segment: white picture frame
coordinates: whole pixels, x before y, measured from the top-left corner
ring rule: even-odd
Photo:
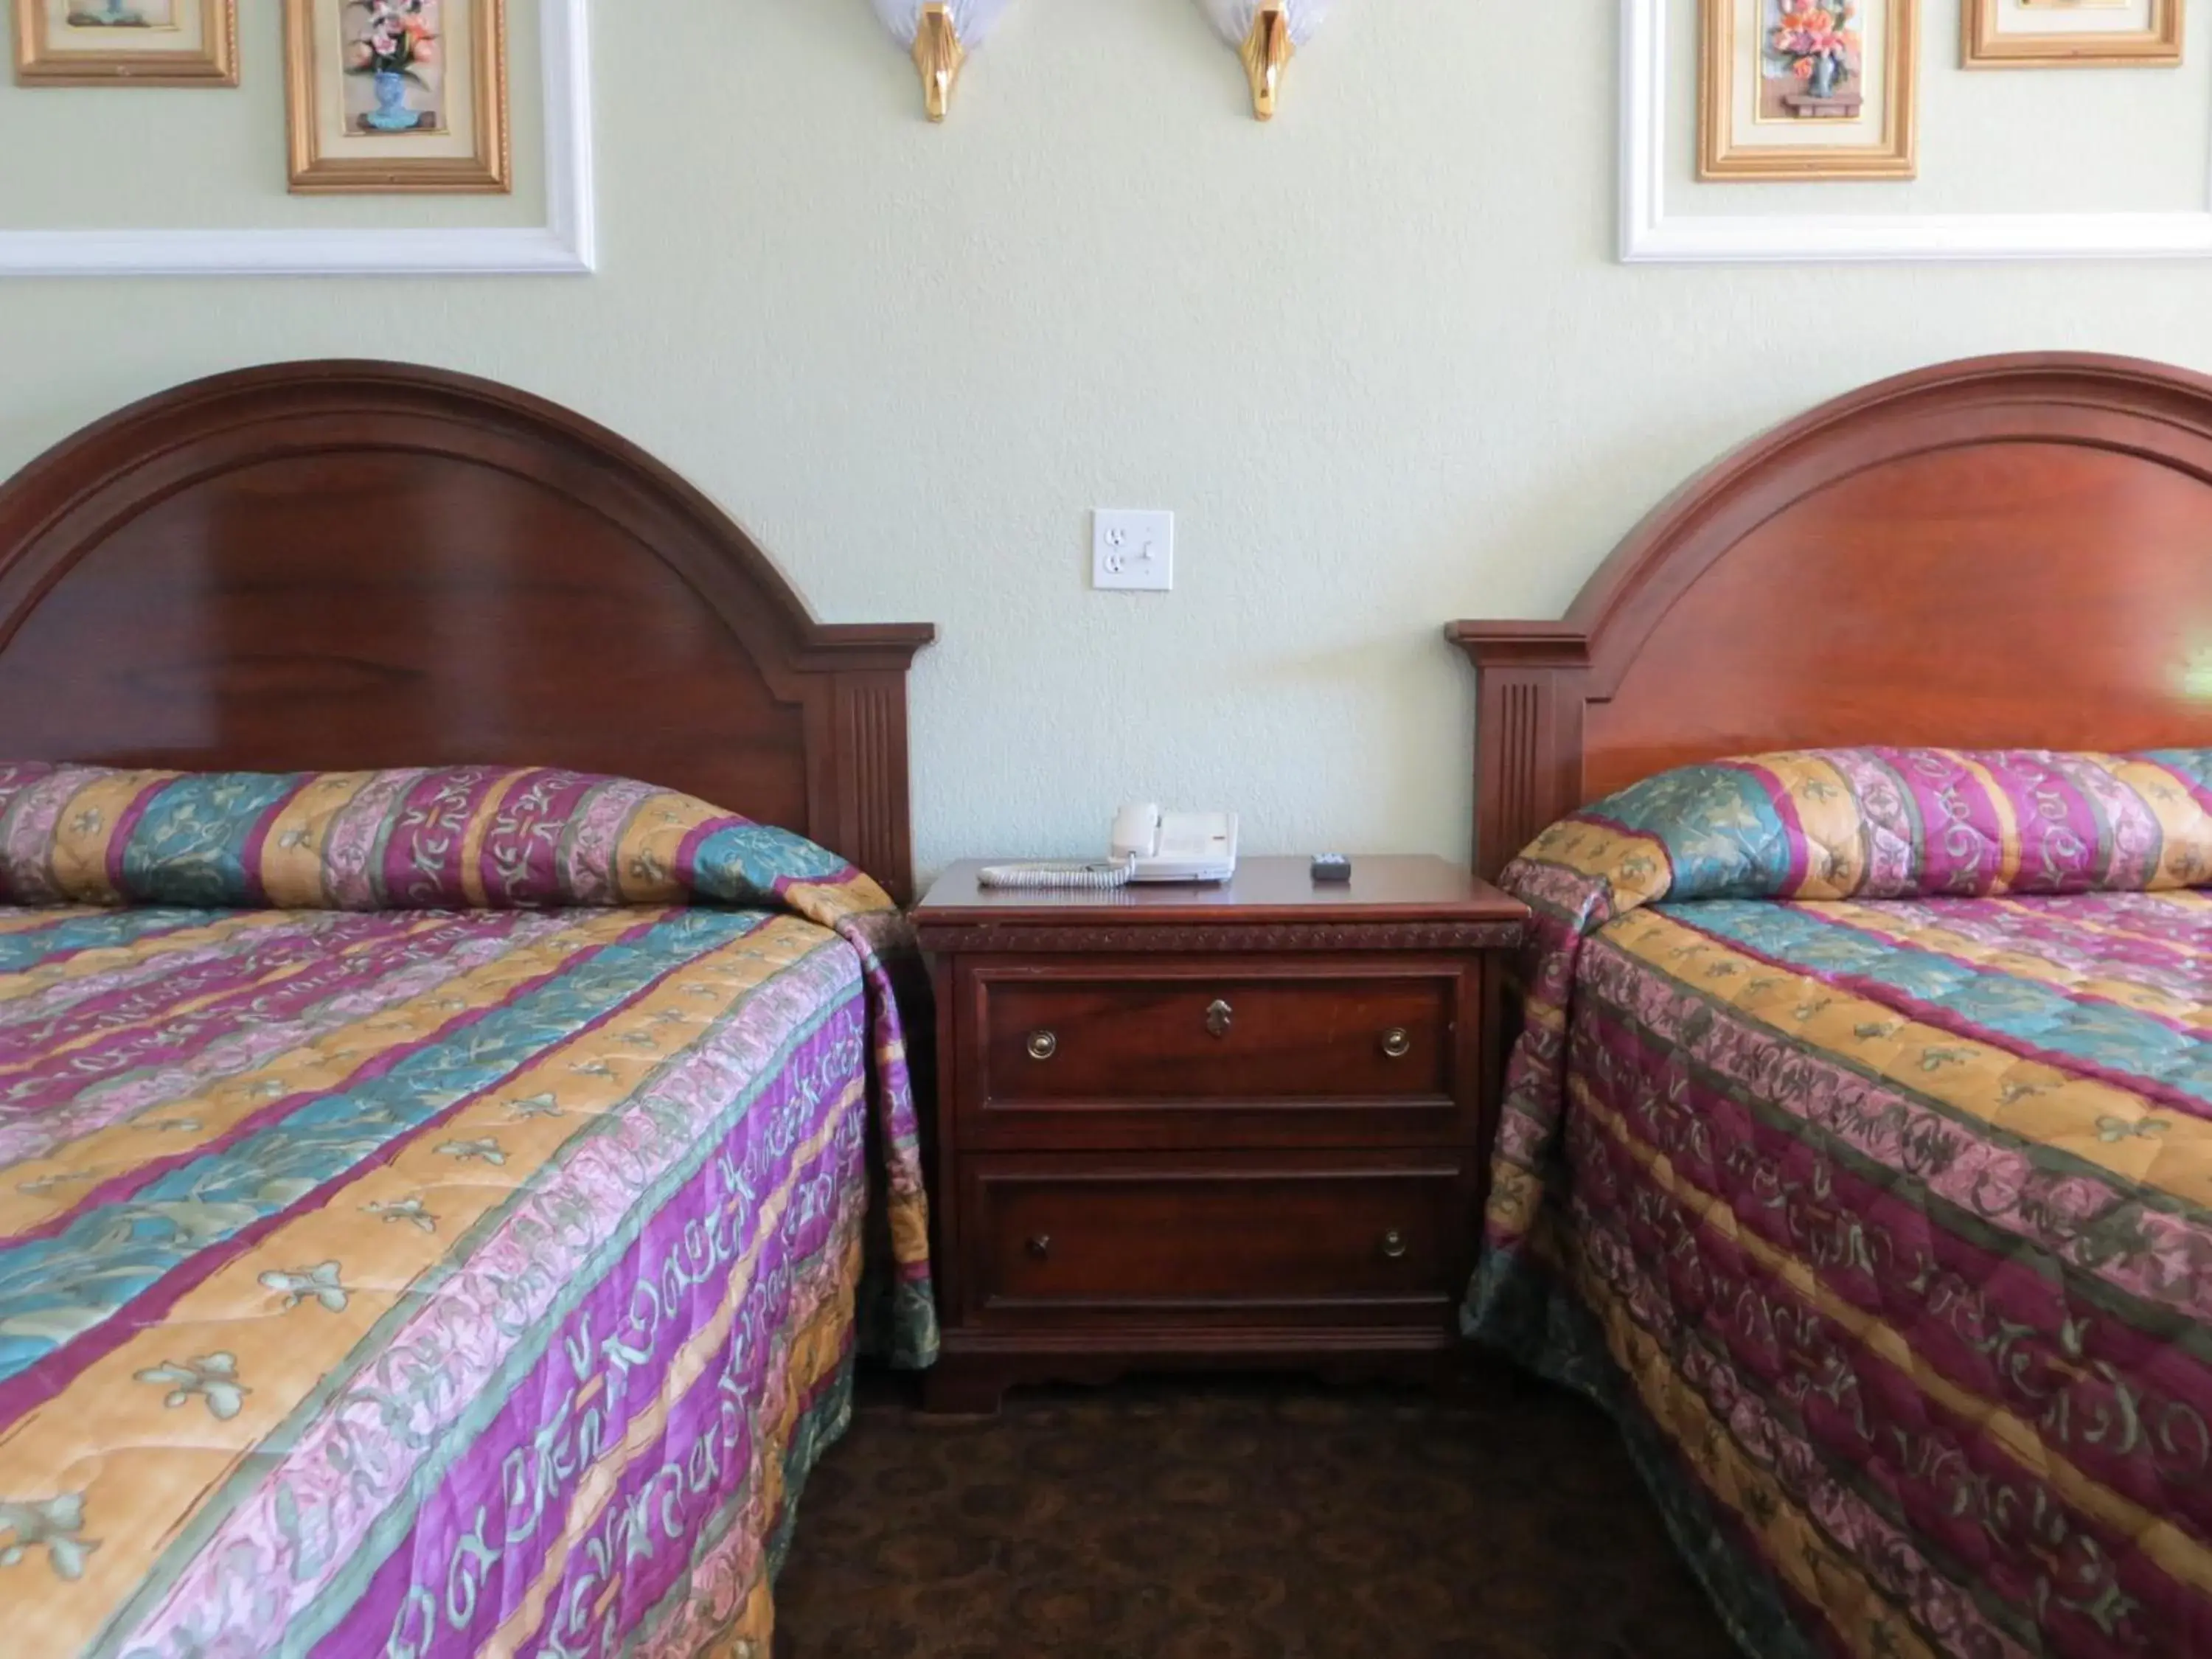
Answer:
[[[1669,32],[1676,5],[1694,5],[1697,0],[1620,0],[1622,66],[1618,258],[1624,263],[1753,264],[2189,258],[2212,258],[2212,198],[2202,210],[1964,214],[1771,213],[1758,211],[1756,196],[1744,198],[1747,211],[1687,215],[1668,212],[1667,194],[1676,146],[1696,143],[1695,121],[1678,125],[1671,106]],[[1702,186],[1741,195],[1740,186]]]
[[[419,228],[281,228],[0,230],[0,277],[433,275],[577,275],[591,273],[597,261],[587,0],[541,0],[545,222],[542,226]]]

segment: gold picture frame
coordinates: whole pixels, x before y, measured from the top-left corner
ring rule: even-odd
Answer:
[[[1970,69],[2130,66],[2139,67],[2179,67],[2184,57],[2185,0],[1962,0],[1962,66]],[[2142,27],[2107,28],[2078,26],[2073,20],[2094,20],[2096,13],[2123,13],[2131,16],[2140,9],[2146,17]],[[2006,27],[2008,17],[2017,22],[2021,15],[2042,15],[2053,27]]]
[[[512,190],[505,0],[442,0],[425,9],[411,0],[283,0],[290,190],[296,193],[505,193]],[[391,27],[418,15],[435,18],[436,31]]]
[[[238,0],[15,0],[15,82],[24,87],[236,87],[238,83]]]
[[[1917,176],[1918,0],[1702,0],[1698,177],[1706,181],[1909,179]],[[1832,44],[1818,56],[1779,51],[1776,40],[1808,38],[1791,20],[1815,12],[1824,17],[1814,41]],[[1879,21],[1879,32],[1870,44],[1864,17],[1870,10]],[[1802,123],[1802,134],[1784,136]]]

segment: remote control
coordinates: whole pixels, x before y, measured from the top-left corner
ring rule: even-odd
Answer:
[[[1352,878],[1352,861],[1347,856],[1337,854],[1322,854],[1313,857],[1311,870],[1312,880],[1316,883],[1348,883]]]

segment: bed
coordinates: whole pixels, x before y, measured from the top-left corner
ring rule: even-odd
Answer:
[[[763,1655],[773,1642],[773,1583],[809,1468],[846,1424],[856,1352],[918,1367],[934,1353],[926,1202],[911,1079],[915,952],[896,902],[909,892],[904,675],[929,628],[818,625],[758,550],[699,494],[627,442],[543,401],[481,380],[392,364],[326,362],[251,369],[165,393],[87,430],[0,487],[0,1589],[11,1655]]]
[[[1508,1000],[1519,1031],[1501,1086],[1482,1261],[1464,1316],[1472,1334],[1601,1401],[1616,1417],[1681,1549],[1749,1655],[2155,1656],[2212,1650],[2212,380],[2124,359],[2040,355],[1949,365],[1870,387],[1780,428],[1690,483],[1631,536],[1559,624],[1458,623],[1449,631],[1479,670],[1477,863],[1532,906],[1535,938]]]

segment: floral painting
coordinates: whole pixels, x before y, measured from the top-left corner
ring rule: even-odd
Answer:
[[[1760,120],[1851,120],[1859,115],[1865,103],[1862,82],[1862,42],[1855,0],[1764,0],[1766,14],[1759,114]]]
[[[69,27],[79,29],[116,28],[176,28],[176,0],[79,0],[65,14]]]
[[[2183,62],[2185,33],[2184,0],[1966,0],[1965,62],[1970,67],[2089,67],[2100,66],[2178,67]]]
[[[440,0],[344,0],[348,22],[345,56],[348,125],[359,131],[380,134],[443,133],[443,61],[440,33]]]
[[[287,58],[286,102],[292,189],[309,192],[506,191],[511,188],[505,0],[283,0]]]
[[[1919,0],[1701,0],[1697,176],[1699,180],[1907,179],[1917,176]]]
[[[237,85],[237,0],[15,0],[15,79],[23,86],[229,87]]]

